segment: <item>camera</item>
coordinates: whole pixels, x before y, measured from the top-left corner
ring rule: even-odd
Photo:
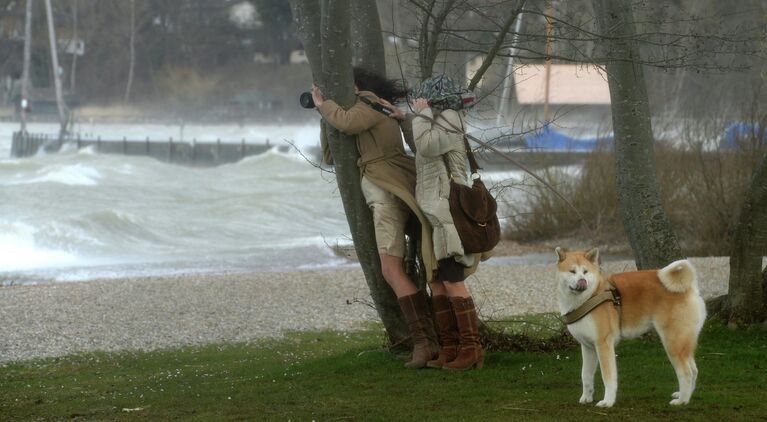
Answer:
[[[306,109],[310,109],[315,108],[315,104],[313,100],[311,92],[304,92],[300,95],[299,100],[300,106]]]
[[[316,107],[311,92],[303,92],[299,98],[299,102],[301,106],[306,109],[311,109]],[[391,115],[392,111],[386,108],[381,104],[376,102],[364,101],[367,104],[373,109],[387,116]]]
[[[382,104],[378,103],[369,103],[370,107],[377,111],[386,115],[387,116],[391,115],[392,111],[387,108],[385,108]]]

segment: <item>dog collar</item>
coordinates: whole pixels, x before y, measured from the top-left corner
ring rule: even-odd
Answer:
[[[587,315],[597,307],[603,303],[608,301],[612,301],[615,307],[620,311],[621,302],[621,298],[620,294],[613,284],[608,281],[602,290],[590,298],[580,306],[564,315],[565,323],[568,325],[575,323]]]

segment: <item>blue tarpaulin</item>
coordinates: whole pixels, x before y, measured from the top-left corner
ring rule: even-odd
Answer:
[[[601,143],[611,149],[613,138],[612,136],[600,138],[574,138],[551,129],[547,124],[539,131],[525,135],[524,139],[527,148],[543,150],[591,151],[596,150]]]
[[[720,138],[719,148],[730,150],[737,149],[740,143],[746,140],[755,139],[753,138],[760,139],[762,145],[767,145],[767,131],[763,131],[758,124],[742,122],[733,122],[727,126],[721,139]]]

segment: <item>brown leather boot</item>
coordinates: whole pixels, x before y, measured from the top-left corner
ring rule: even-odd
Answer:
[[[446,295],[437,295],[432,297],[432,308],[437,327],[440,345],[440,352],[437,359],[427,362],[427,367],[434,368],[441,368],[446,363],[455,359],[458,353],[458,331],[455,316],[450,301]]]
[[[450,301],[455,314],[459,336],[459,348],[457,357],[453,360],[443,365],[443,369],[452,370],[466,370],[474,368],[482,369],[484,361],[484,352],[479,339],[478,324],[478,320],[473,300],[471,297],[466,298],[456,297],[452,297]]]
[[[434,359],[439,352],[439,348],[433,322],[430,315],[428,303],[425,295],[422,290],[417,293],[412,295],[402,297],[398,299],[399,304],[409,328],[412,338],[414,346],[411,360],[405,364],[405,368],[415,369],[424,367],[428,361]]]

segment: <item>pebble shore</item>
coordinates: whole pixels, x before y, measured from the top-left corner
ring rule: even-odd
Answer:
[[[83,282],[1,287],[0,293],[0,363],[92,351],[153,350],[180,346],[222,342],[245,342],[278,336],[287,331],[306,330],[353,330],[378,320],[360,269],[337,269],[322,271],[300,271],[285,273],[207,274],[160,278],[98,280]],[[483,318],[497,319],[514,315],[557,311],[553,256],[549,265],[481,265],[477,273],[466,281]],[[692,258],[692,263],[698,270],[701,293],[706,299],[727,293],[728,258]],[[605,273],[635,270],[632,260],[604,263]]]

